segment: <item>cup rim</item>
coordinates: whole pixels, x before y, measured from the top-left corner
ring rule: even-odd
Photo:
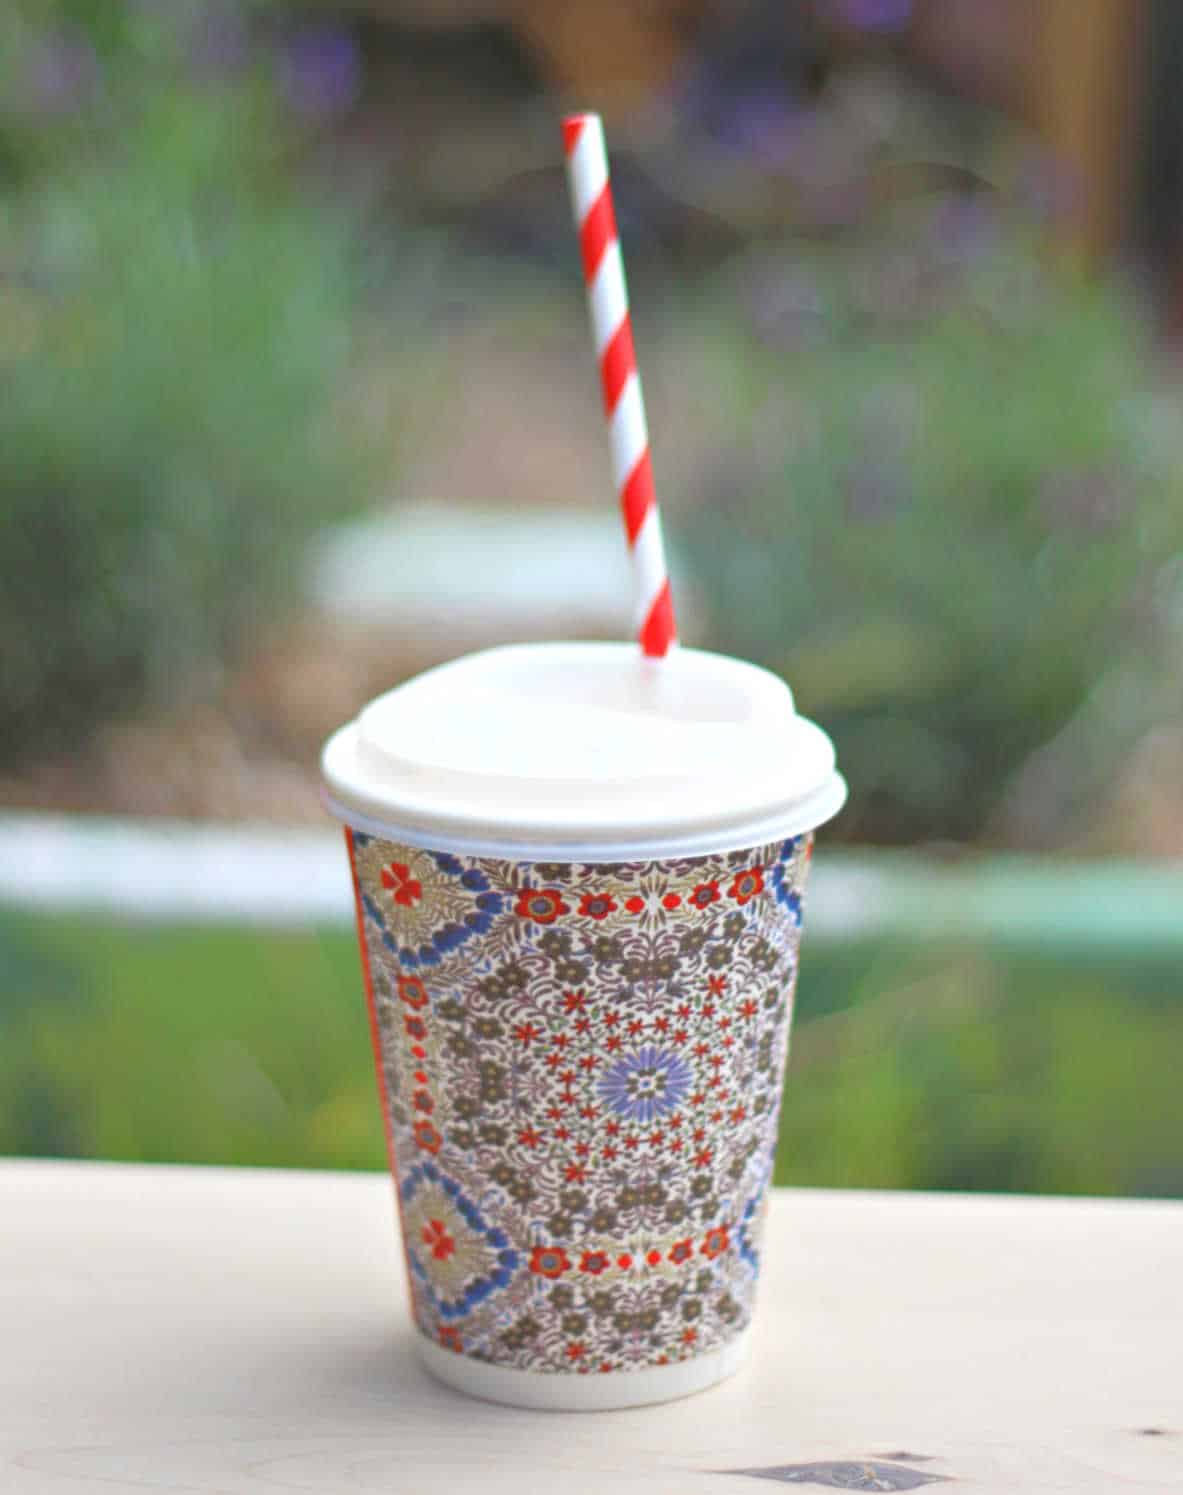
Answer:
[[[322,804],[335,819],[352,829],[414,848],[511,861],[547,861],[589,864],[673,860],[745,850],[810,832],[832,819],[844,807],[848,792],[844,776],[837,772],[813,794],[786,809],[739,824],[712,827],[696,834],[632,841],[624,839],[606,842],[550,839],[529,840],[470,836],[441,823],[430,826],[410,824],[355,808],[322,788]]]

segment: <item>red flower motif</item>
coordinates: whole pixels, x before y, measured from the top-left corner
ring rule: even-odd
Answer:
[[[729,1247],[729,1229],[728,1225],[722,1225],[708,1231],[700,1248],[702,1254],[713,1260]]]
[[[544,1140],[545,1134],[537,1131],[530,1127],[526,1127],[519,1133],[518,1140],[521,1145],[528,1147],[532,1149]]]
[[[400,975],[397,979],[397,985],[399,998],[410,1007],[417,1010],[426,1005],[428,1001],[428,995],[421,979],[417,977]]]
[[[437,1154],[442,1144],[442,1136],[431,1122],[424,1120],[415,1124],[413,1131],[414,1138],[418,1147],[432,1154]]]
[[[703,910],[719,899],[720,895],[717,880],[697,885],[687,900],[695,909]]]
[[[422,887],[420,882],[412,877],[406,864],[392,862],[381,870],[380,879],[383,887],[389,891],[393,902],[402,907],[414,907],[422,898]]]
[[[404,1015],[404,1027],[408,1036],[414,1039],[425,1039],[427,1035],[427,1029],[422,1019],[416,1016]]]
[[[680,1264],[692,1258],[694,1252],[693,1243],[690,1238],[674,1243],[668,1253],[668,1259],[675,1264]]]
[[[414,1093],[412,1103],[414,1108],[429,1115],[434,1109],[434,1102],[429,1092],[425,1090],[419,1090]]]
[[[570,1269],[571,1264],[564,1250],[554,1246],[534,1246],[529,1264],[529,1271],[550,1279],[558,1278]]]
[[[560,890],[551,888],[547,889],[524,888],[519,891],[518,901],[514,911],[520,917],[529,919],[540,924],[551,924],[560,916],[570,912],[570,908],[563,900]]]
[[[634,895],[627,900],[625,904],[625,908],[632,913],[639,913],[645,909],[645,901],[643,897]]]
[[[579,1270],[584,1273],[598,1275],[610,1267],[611,1263],[609,1256],[604,1251],[590,1250],[584,1252],[581,1259]]]
[[[744,1001],[740,1007],[740,1015],[744,1020],[749,1020],[755,1017],[758,1011],[757,1004],[754,1000],[749,998]]]
[[[422,1239],[425,1245],[429,1247],[434,1260],[445,1261],[453,1254],[456,1248],[454,1239],[450,1236],[443,1222],[437,1219],[431,1219],[422,1231]]]
[[[728,890],[728,895],[742,906],[764,890],[763,871],[759,866],[753,866],[737,874]]]
[[[535,1040],[542,1036],[542,1029],[534,1023],[527,1022],[518,1026],[514,1031],[514,1036],[527,1047]]]
[[[677,909],[680,905],[682,901],[681,896],[675,893],[667,893],[661,900],[664,908],[671,911]]]
[[[618,906],[610,894],[604,893],[593,894],[589,893],[583,895],[578,911],[579,915],[589,917],[599,921],[616,911]]]
[[[719,996],[724,993],[726,986],[726,976],[721,974],[714,974],[708,977],[707,982],[709,992],[714,995]]]
[[[461,1354],[463,1348],[459,1330],[452,1326],[440,1326],[438,1332],[438,1339],[441,1346]]]
[[[585,1353],[585,1346],[579,1342],[572,1342],[567,1346],[566,1351],[567,1358],[574,1360],[581,1359]]]
[[[682,1338],[682,1342],[688,1345],[693,1344],[697,1339],[697,1329],[693,1327],[689,1327],[683,1331]]]

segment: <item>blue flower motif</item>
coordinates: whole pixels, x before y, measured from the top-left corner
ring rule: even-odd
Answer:
[[[426,1161],[411,1169],[402,1185],[401,1192],[403,1204],[408,1207],[424,1184],[433,1184],[445,1194],[483,1249],[483,1269],[467,1280],[449,1295],[443,1291],[426,1264],[420,1260],[414,1240],[407,1241],[408,1260],[412,1272],[427,1297],[441,1317],[448,1320],[461,1319],[474,1307],[492,1294],[507,1287],[521,1261],[520,1254],[509,1246],[505,1232],[487,1222],[479,1209],[462,1191],[459,1184],[441,1172],[434,1163]]]
[[[690,1091],[693,1077],[689,1063],[675,1050],[646,1045],[619,1060],[601,1076],[597,1088],[600,1099],[615,1113],[642,1126],[676,1110]]]
[[[415,901],[391,911],[384,908],[379,897],[366,890],[368,885],[377,891],[370,850],[377,838],[354,831],[354,853],[365,854],[366,864],[359,867],[363,906],[387,950],[408,972],[439,965],[447,956],[473,938],[485,934],[507,907],[506,896],[494,890],[488,875],[478,867],[467,867],[459,857],[445,852],[427,852],[417,864],[416,879],[421,885]],[[405,850],[401,854],[407,860],[418,854]],[[381,853],[383,843],[379,841],[375,849]]]
[[[771,870],[771,880],[776,900],[789,911],[798,927],[802,924],[802,898],[789,880],[790,872],[801,837],[786,839],[781,848],[778,857]]]
[[[759,1271],[759,1254],[752,1241],[751,1234],[754,1219],[757,1214],[762,1196],[762,1191],[749,1198],[743,1214],[738,1235],[739,1255],[755,1272]]]

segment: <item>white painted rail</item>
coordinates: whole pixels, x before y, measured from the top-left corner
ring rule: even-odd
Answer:
[[[88,912],[137,919],[256,924],[276,927],[349,923],[354,915],[340,832],[326,823],[324,830],[29,815],[0,816],[0,905],[44,912]],[[1075,952],[1126,950],[1142,956],[1183,953],[1183,866],[1164,863],[1059,862],[1019,857],[972,858],[941,864],[907,853],[849,851],[827,847],[823,839],[811,876],[807,913],[811,939],[896,935],[908,938],[980,939]]]

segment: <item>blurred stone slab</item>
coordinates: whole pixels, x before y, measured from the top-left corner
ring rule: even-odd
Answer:
[[[623,530],[614,504],[598,511],[491,509],[424,502],[369,516],[328,532],[315,548],[311,571],[312,600],[334,620],[391,631],[495,640],[583,636],[628,637],[632,627],[631,575]]]

